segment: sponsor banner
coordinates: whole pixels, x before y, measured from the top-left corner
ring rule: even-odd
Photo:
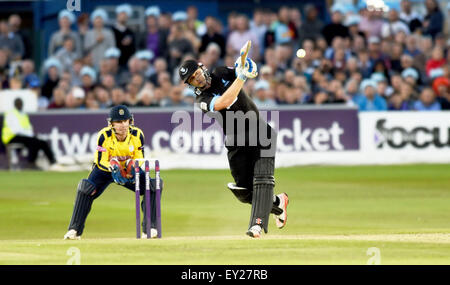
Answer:
[[[261,111],[261,115],[278,131],[277,153],[307,153],[352,151],[359,150],[359,133],[357,109],[296,109],[290,108],[273,111]],[[160,110],[145,110],[134,109],[133,112],[136,126],[142,129],[145,135],[146,149],[159,154],[159,159],[164,160],[164,155],[181,155],[191,161],[180,161],[178,167],[194,167],[199,164],[198,155],[216,158],[224,153],[224,136],[221,128],[216,121],[199,111],[178,110],[174,111]],[[92,154],[98,149],[97,138],[97,132],[107,125],[108,111],[99,112],[50,112],[31,114],[30,119],[35,131],[40,138],[47,140],[58,158],[75,158],[88,157],[92,159]],[[227,167],[227,162],[225,158],[223,166]],[[177,167],[176,161],[172,167]]]
[[[374,163],[446,163],[450,162],[450,112],[442,111],[438,112],[372,112],[368,113],[364,112],[359,114],[360,123],[361,147],[361,154]]]
[[[360,113],[361,137],[361,145],[363,151],[386,151],[390,150],[403,151],[411,151],[415,152],[435,150],[444,151],[450,151],[450,112],[406,112],[398,113],[383,112],[379,113]]]

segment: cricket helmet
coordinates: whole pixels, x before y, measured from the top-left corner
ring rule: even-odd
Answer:
[[[114,106],[110,111],[108,121],[110,123],[117,121],[127,120],[130,119],[132,124],[133,120],[133,117],[127,106],[123,105],[117,105],[119,106]]]
[[[211,84],[211,76],[209,72],[205,66],[200,62],[198,62],[194,60],[188,60],[184,61],[179,70],[179,75],[181,80],[188,85],[194,87],[188,83],[189,78],[193,75],[198,68],[200,68],[201,69],[206,80],[206,84],[205,87],[201,88],[195,88],[202,90],[208,88]]]

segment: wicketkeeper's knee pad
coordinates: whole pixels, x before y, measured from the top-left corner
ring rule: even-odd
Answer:
[[[93,183],[86,179],[82,179],[79,183],[78,186],[77,191],[88,196],[94,196],[96,193],[96,187]]]
[[[236,197],[240,202],[245,203],[250,203],[251,205],[252,199],[252,191],[248,189],[243,187],[239,187],[234,183],[228,183],[227,187]]]

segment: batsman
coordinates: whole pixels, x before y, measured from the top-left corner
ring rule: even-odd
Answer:
[[[231,173],[236,183],[229,183],[228,187],[238,200],[252,205],[249,226],[246,234],[253,238],[260,238],[263,230],[267,234],[270,213],[274,214],[277,227],[283,229],[287,220],[288,195],[284,193],[275,196],[273,190],[275,185],[274,172],[276,144],[277,135],[270,125],[261,117],[259,111],[253,101],[242,89],[246,80],[257,77],[257,65],[248,56],[252,42],[248,41],[242,48],[234,67],[218,67],[211,74],[201,63],[194,60],[185,60],[179,70],[180,79],[193,88],[196,95],[196,105],[205,113],[220,123],[226,136],[225,145],[228,151],[228,157]]]
[[[127,107],[122,105],[111,108],[108,120],[108,126],[104,128],[98,133],[97,146],[95,154],[93,167],[87,179],[82,179],[78,184],[73,212],[68,231],[64,236],[64,239],[80,239],[84,229],[86,220],[95,199],[99,197],[110,184],[114,182],[134,192],[135,190],[135,180],[134,159],[140,159],[144,158],[144,135],[141,129],[134,125],[134,118]],[[156,220],[156,204],[155,195],[151,195],[151,238],[157,237]],[[141,179],[139,184],[140,188],[140,195],[144,195],[145,189],[145,180]],[[150,179],[150,191],[155,191],[156,187],[156,179]],[[147,210],[143,200],[141,206],[144,216]],[[146,228],[146,219],[143,219],[142,229],[144,233]],[[141,168],[140,173],[144,178],[144,173]],[[141,238],[147,238],[145,232]]]

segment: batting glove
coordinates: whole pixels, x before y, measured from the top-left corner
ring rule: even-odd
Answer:
[[[245,66],[242,66],[240,57],[236,60],[235,65],[235,72],[237,77],[244,81],[248,78],[253,78],[257,77],[258,73],[257,70],[257,66],[255,62],[249,58],[246,59]]]

